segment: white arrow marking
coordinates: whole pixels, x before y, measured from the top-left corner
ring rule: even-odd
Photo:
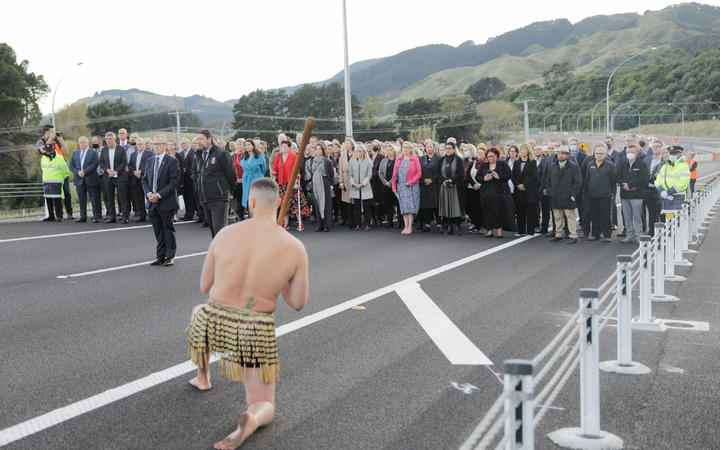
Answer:
[[[485,354],[471,342],[429,297],[422,289],[418,283],[408,282],[401,285],[396,288],[397,293],[419,323],[441,351],[453,365],[489,365],[493,364]]]

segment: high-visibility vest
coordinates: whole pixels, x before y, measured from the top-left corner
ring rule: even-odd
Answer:
[[[52,198],[58,198],[57,190],[49,187],[60,185],[59,193],[61,198],[63,194],[62,186],[64,179],[70,175],[70,171],[63,157],[57,154],[52,160],[47,156],[42,156],[41,161],[42,179],[45,197]]]
[[[694,164],[694,168],[690,170],[690,174],[691,180],[696,180],[697,178],[697,172],[698,162],[693,159],[694,160],[687,161],[688,165],[689,168],[693,166]]]
[[[682,161],[676,160],[674,164],[664,163],[657,174],[655,182],[655,186],[660,187],[665,191],[669,191],[670,194],[681,193],[685,191],[688,187],[690,182],[690,173],[688,165]]]

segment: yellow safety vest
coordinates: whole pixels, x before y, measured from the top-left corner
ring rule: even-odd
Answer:
[[[674,164],[664,163],[657,174],[655,182],[655,186],[660,187],[671,194],[680,193],[684,192],[688,188],[690,181],[690,171],[688,166],[684,161],[676,160]]]
[[[64,179],[70,175],[70,171],[63,157],[56,153],[56,155],[52,160],[47,156],[42,156],[41,160],[42,178],[42,183],[60,183],[62,185]],[[60,192],[62,193],[62,187]]]

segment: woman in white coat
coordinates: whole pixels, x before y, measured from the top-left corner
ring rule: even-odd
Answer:
[[[355,151],[354,158],[349,162],[350,198],[353,199],[355,231],[359,231],[364,227],[365,231],[370,231],[371,209],[373,196],[370,181],[372,174],[372,162],[369,158],[366,148],[361,144],[357,144]]]

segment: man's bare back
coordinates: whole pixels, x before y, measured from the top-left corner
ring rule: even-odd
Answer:
[[[212,242],[206,258],[201,279],[201,287],[204,292],[209,287],[209,297],[217,302],[240,308],[244,308],[261,312],[272,312],[276,309],[278,295],[282,293],[285,300],[295,309],[300,310],[305,304],[293,304],[294,297],[290,291],[293,284],[306,284],[293,282],[307,279],[307,256],[303,244],[279,226],[255,219],[249,219],[222,229]]]

